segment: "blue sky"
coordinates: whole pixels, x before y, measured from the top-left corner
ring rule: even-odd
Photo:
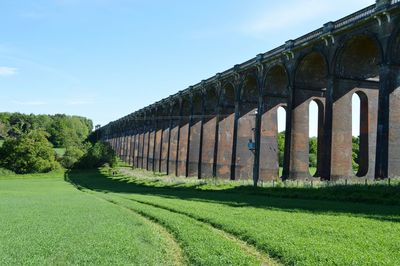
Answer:
[[[282,44],[289,39],[293,39],[321,26],[326,22],[336,20],[371,4],[374,0],[330,0],[242,1],[236,0],[204,1],[108,0],[2,0],[0,6],[0,111],[53,114],[62,113],[81,115],[91,118],[95,123],[104,125],[109,122],[172,94],[226,69]]]

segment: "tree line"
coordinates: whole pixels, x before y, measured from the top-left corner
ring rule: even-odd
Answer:
[[[73,145],[78,145],[84,141],[90,134],[93,128],[93,122],[87,118],[79,116],[69,116],[64,114],[48,115],[20,114],[22,113],[9,113],[5,112],[0,114],[0,139],[5,139],[9,137],[17,137],[28,133],[34,130],[42,130],[48,133],[47,139],[54,147],[58,148],[67,147]]]
[[[105,163],[109,163],[113,164],[115,161],[115,155],[111,148],[108,144],[100,142],[96,143],[89,141],[89,137],[93,129],[93,123],[90,119],[79,116],[71,116],[63,114],[49,115],[41,115],[14,113],[6,113],[0,113],[0,138],[2,145],[0,149],[0,167],[13,171],[19,174],[30,173],[47,172],[63,168],[69,169],[75,167],[86,168],[99,166]],[[62,148],[65,154],[57,154],[54,148]]]
[[[309,140],[309,166],[312,167],[316,168],[317,166],[318,141],[317,137],[310,137]],[[354,171],[357,172],[359,165],[359,137],[352,136],[352,166]],[[278,139],[279,161],[279,167],[283,167],[284,154],[285,138],[285,131],[283,131],[278,133]]]

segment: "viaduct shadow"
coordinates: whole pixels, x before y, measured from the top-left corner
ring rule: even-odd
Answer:
[[[400,222],[400,185],[388,186],[335,186],[316,189],[314,188],[257,188],[249,186],[243,186],[225,189],[221,191],[200,190],[196,186],[188,187],[184,187],[177,185],[167,185],[163,187],[151,186],[151,182],[160,184],[158,180],[150,181],[146,184],[139,182],[133,182],[129,179],[118,175],[114,177],[109,176],[97,170],[73,170],[65,173],[65,180],[71,183],[79,189],[89,189],[95,191],[107,193],[131,193],[145,195],[151,195],[169,198],[217,203],[235,207],[240,207],[247,206],[264,209],[279,209],[290,212],[303,211],[318,214],[347,215],[353,215],[373,219],[394,222]],[[391,197],[393,202],[388,201],[384,204],[363,203],[351,202],[362,198],[367,193],[370,200]],[[331,195],[330,199],[323,196],[325,195]],[[341,201],[344,197],[348,201]]]

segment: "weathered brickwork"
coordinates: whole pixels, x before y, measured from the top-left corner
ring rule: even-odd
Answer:
[[[327,23],[321,28],[297,39],[288,41],[283,45],[216,75],[167,98],[98,129],[96,135],[110,143],[120,158],[135,167],[182,176],[213,177],[236,179],[273,180],[279,178],[277,109],[282,106],[286,111],[285,147],[282,179],[307,179],[316,178],[336,180],[342,178],[386,178],[400,175],[400,0],[378,0],[375,4],[337,21]],[[312,177],[309,171],[309,107],[312,100],[318,105],[318,142],[317,173]],[[352,169],[352,97],[356,94],[360,99],[360,137],[359,170],[355,174]]]

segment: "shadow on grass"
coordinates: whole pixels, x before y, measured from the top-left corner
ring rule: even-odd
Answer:
[[[327,187],[318,189],[308,188],[256,188],[249,186],[234,187],[221,190],[199,190],[196,186],[186,187],[178,187],[171,185],[160,186],[160,182],[154,181],[149,181],[145,184],[120,177],[113,178],[97,170],[75,170],[65,173],[65,180],[78,187],[106,193],[131,193],[181,199],[219,203],[235,207],[247,206],[268,209],[278,209],[288,211],[304,211],[313,213],[348,214],[385,221],[400,222],[400,207],[398,203],[400,196],[400,186],[345,186]],[[380,200],[384,196],[389,197],[388,201]]]

